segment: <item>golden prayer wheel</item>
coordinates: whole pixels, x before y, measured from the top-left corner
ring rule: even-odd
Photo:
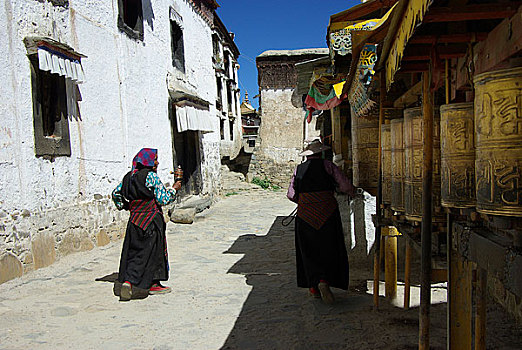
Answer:
[[[355,186],[360,187],[375,196],[377,191],[378,181],[378,141],[379,131],[378,118],[366,119],[362,117],[352,116],[352,134],[353,182]]]
[[[522,67],[495,71],[480,74],[474,77],[475,95],[475,108],[474,106],[476,149],[475,173],[477,210],[482,213],[489,214],[522,217]]]
[[[405,211],[407,220],[422,221],[422,188],[423,148],[423,121],[421,108],[404,109],[404,143],[405,165],[404,195]],[[439,221],[443,220],[442,211],[440,205],[440,192],[441,188],[440,165],[440,118],[437,107],[434,111],[433,154],[432,195],[433,221]]]
[[[473,103],[457,103],[440,106],[441,124],[441,202],[443,206],[458,208],[466,208],[475,206],[475,161],[474,128]]]
[[[391,165],[391,124],[382,124],[381,127],[381,153],[382,175],[382,202],[386,204],[391,204],[391,176],[392,172]]]
[[[392,172],[391,195],[391,208],[396,211],[404,212],[404,193],[403,189],[404,177],[404,146],[403,129],[404,119],[395,119],[391,120],[391,130],[390,134],[391,146],[391,166]]]

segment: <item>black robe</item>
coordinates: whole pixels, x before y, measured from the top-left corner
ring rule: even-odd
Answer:
[[[118,277],[119,282],[129,281],[134,286],[144,289],[149,289],[153,282],[168,280],[168,271],[169,271],[165,230],[166,232],[166,225],[161,210],[154,217],[151,224],[144,230],[129,220],[123,244]],[[154,198],[154,193],[145,186],[146,177],[150,169],[141,169],[133,175],[129,172],[124,178],[122,184],[122,194],[124,198],[130,202],[134,200],[149,200]]]
[[[320,280],[326,280],[330,286],[346,290],[349,282],[349,265],[341,219],[336,201],[331,214],[319,228],[315,228],[304,219],[297,215],[295,221],[295,237],[297,272],[297,283],[299,287],[317,287]],[[333,195],[335,187],[334,179],[325,171],[323,159],[313,158],[298,166],[294,182],[294,188],[297,195],[320,193]],[[324,203],[318,202],[310,210],[321,211]],[[298,213],[300,204],[298,200]]]

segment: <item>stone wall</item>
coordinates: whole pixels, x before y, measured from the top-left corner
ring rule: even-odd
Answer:
[[[262,179],[266,176],[272,183],[282,187],[287,187],[296,166],[301,163],[302,157],[298,155],[302,151],[305,135],[310,138],[319,135],[319,131],[315,129],[316,117],[309,124],[304,121],[305,113],[302,108],[297,108],[292,105],[291,99],[295,89],[289,88],[285,89],[266,89],[261,91],[262,110],[259,134],[259,146],[254,151],[248,174],[249,180],[256,176]]]
[[[76,252],[90,250],[97,246],[103,246],[120,239],[124,236],[128,212],[124,211],[118,211],[108,196],[97,195],[93,201],[56,209],[31,211],[27,210],[8,212],[0,211],[0,283],[22,275],[23,273],[50,265],[61,257]]]
[[[285,189],[288,188],[292,175],[298,163],[294,161],[289,161],[285,163],[281,163],[277,162],[272,158],[260,153],[254,152],[251,159],[247,179],[250,183],[254,177],[256,177],[262,180],[266,178],[273,184]]]

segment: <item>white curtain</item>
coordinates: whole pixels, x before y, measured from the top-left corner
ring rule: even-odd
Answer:
[[[176,106],[176,116],[178,132],[183,132],[189,130],[207,132],[213,132],[212,124],[210,120],[210,115],[209,111],[197,109],[191,106]]]
[[[82,67],[80,62],[68,59],[52,53],[42,48],[38,48],[39,68],[44,71],[49,71],[54,74],[58,74],[78,83],[82,83],[85,79],[85,75]]]

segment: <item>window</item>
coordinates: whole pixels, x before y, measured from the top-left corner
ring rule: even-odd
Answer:
[[[217,91],[217,96],[216,107],[220,112],[222,109],[222,86],[221,79],[220,77],[216,77]]]
[[[183,34],[182,28],[180,26],[176,21],[171,20],[171,33],[172,55],[172,62],[173,66],[179,70],[184,73],[185,71],[184,51]]]
[[[63,156],[70,156],[71,152],[68,119],[68,96],[67,91],[72,91],[70,84],[74,84],[70,81],[66,81],[65,77],[57,74],[53,74],[47,71],[39,70],[38,55],[30,55],[33,104],[33,113],[35,140],[35,148],[36,156],[46,156],[50,157]]]
[[[221,140],[224,140],[225,138],[225,121],[224,119],[220,119],[220,130]]]
[[[231,86],[229,85],[227,85],[227,94],[228,110],[229,114],[231,114],[233,113],[232,106],[232,100],[233,96],[232,95]]]
[[[233,141],[234,139],[234,120],[229,120],[230,134],[230,140]]]
[[[132,38],[140,40],[143,40],[143,19],[142,0],[118,0],[119,13],[118,22],[118,28],[124,32]]]

